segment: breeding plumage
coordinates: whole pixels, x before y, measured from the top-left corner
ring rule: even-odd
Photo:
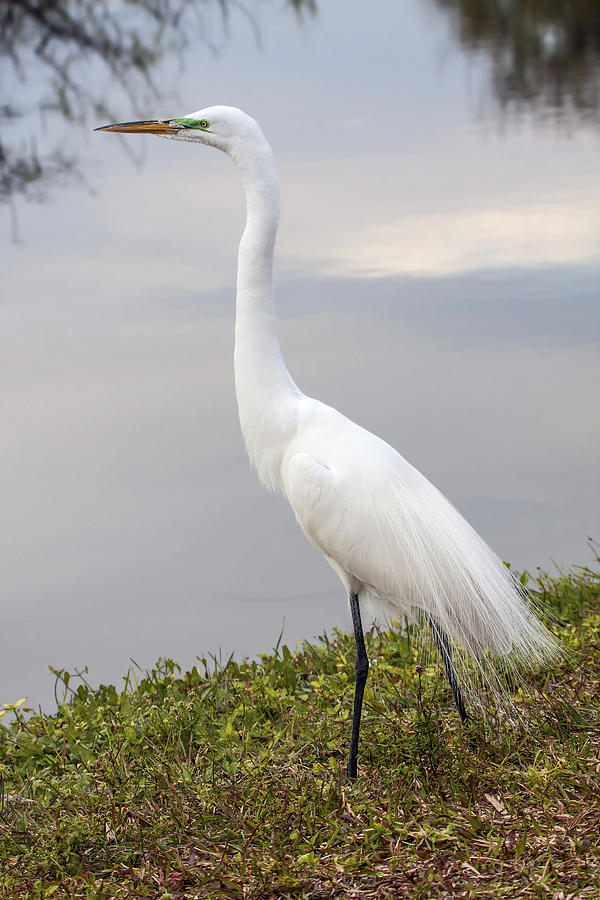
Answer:
[[[349,596],[357,647],[356,688],[348,776],[355,778],[362,696],[368,668],[360,612],[364,602],[394,617],[426,618],[440,652],[461,718],[467,717],[454,660],[462,654],[475,660],[485,680],[490,678],[485,665],[489,654],[500,655],[516,665],[538,666],[556,653],[557,643],[534,614],[509,571],[445,497],[392,447],[325,404],[304,395],[295,384],[283,361],[276,333],[272,274],[273,254],[279,218],[279,186],[271,150],[256,122],[238,109],[213,106],[181,118],[114,125],[98,130],[154,133],[177,140],[193,140],[225,151],[240,168],[247,198],[247,222],[239,248],[235,332],[235,381],[241,427],[249,457],[265,486],[286,496],[306,537],[326,558],[342,581]]]

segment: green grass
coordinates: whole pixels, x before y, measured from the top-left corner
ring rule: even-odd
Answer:
[[[569,652],[553,670],[530,678],[528,691],[517,696],[522,723],[482,736],[477,723],[461,730],[439,667],[418,668],[414,646],[392,632],[368,634],[368,648],[372,663],[366,694],[357,783],[344,784],[353,684],[353,639],[344,633],[293,654],[285,645],[257,662],[203,660],[185,675],[173,661],[164,660],[138,681],[131,671],[120,690],[111,685],[94,689],[64,672],[58,677],[65,696],[55,715],[26,715],[18,707],[15,722],[0,728],[1,813],[0,818],[0,896],[8,898],[281,897],[539,898],[600,897],[600,661],[600,574],[586,568],[553,579],[541,575],[537,587],[556,615],[559,632]]]

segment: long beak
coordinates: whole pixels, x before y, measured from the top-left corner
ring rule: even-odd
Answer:
[[[162,134],[168,134],[175,133],[179,130],[176,124],[170,120],[148,120],[115,124],[104,126],[94,129],[96,131],[133,133]]]

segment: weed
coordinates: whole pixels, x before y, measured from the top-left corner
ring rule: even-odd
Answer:
[[[285,644],[254,661],[203,659],[188,673],[164,658],[140,678],[130,671],[121,689],[109,684],[92,687],[85,679],[57,669],[57,713],[25,715],[22,703],[13,705],[14,721],[0,727],[0,896],[10,898],[260,898],[468,898],[600,897],[600,740],[597,721],[600,704],[600,576],[588,568],[553,578],[540,573],[536,586],[543,602],[551,606],[569,654],[551,670],[534,676],[515,696],[519,720],[477,740],[477,722],[462,730],[439,665],[420,665],[410,631],[371,631],[366,640],[373,661],[366,692],[357,783],[344,784],[353,684],[353,638],[340,633],[292,652]]]

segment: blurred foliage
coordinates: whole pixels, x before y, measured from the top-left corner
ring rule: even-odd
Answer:
[[[0,98],[0,200],[9,201],[17,194],[40,198],[47,182],[78,171],[76,162],[57,146],[40,152],[30,134],[19,135],[19,119],[37,111],[41,127],[45,129],[51,117],[58,117],[63,122],[84,124],[91,118],[95,122],[112,118],[105,97],[124,92],[128,110],[138,111],[162,93],[152,77],[158,63],[168,55],[182,55],[189,44],[201,42],[208,52],[214,52],[214,12],[220,20],[221,35],[226,35],[230,13],[236,9],[246,15],[258,40],[259,30],[251,5],[231,0],[0,0],[0,75],[2,87]],[[283,6],[293,9],[299,17],[316,12],[316,0],[284,0]]]
[[[528,108],[543,116],[551,116],[572,126],[583,121],[597,121],[600,107],[600,3],[595,0],[478,0],[435,0],[436,5],[451,14],[457,38],[467,51],[484,51],[491,59],[493,91],[503,108]]]
[[[12,202],[14,196],[43,197],[46,185],[74,175],[84,178],[74,158],[49,137],[52,122],[90,124],[116,116],[107,106],[106,97],[126,98],[118,104],[133,116],[149,108],[162,92],[153,79],[158,75],[158,64],[167,57],[179,57],[183,63],[186,49],[201,42],[208,53],[217,51],[217,46],[227,34],[230,15],[235,12],[245,16],[259,42],[258,0],[33,0],[0,0],[0,200]],[[491,59],[493,91],[504,109],[534,109],[536,113],[566,122],[571,127],[583,121],[597,121],[600,104],[600,2],[592,0],[433,0],[435,7],[450,15],[458,41],[468,52],[483,52]],[[271,0],[270,5],[260,4],[260,10],[292,9],[299,18],[317,13],[316,0]],[[43,133],[43,151],[35,141],[36,132]],[[38,118],[32,129],[32,115]]]

